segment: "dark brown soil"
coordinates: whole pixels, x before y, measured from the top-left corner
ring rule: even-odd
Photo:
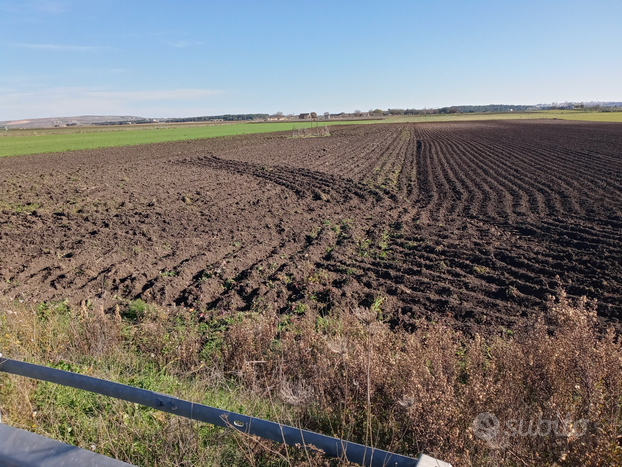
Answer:
[[[575,122],[507,122],[370,125],[333,127],[331,137],[292,139],[283,134],[257,135],[0,159],[0,294],[25,300],[88,300],[109,309],[138,298],[153,303],[223,310],[268,310],[293,314],[309,307],[325,312],[334,307],[368,305],[381,295],[383,314],[397,321],[423,316],[452,318],[459,327],[511,326],[526,316],[545,312],[547,298],[562,288],[570,295],[597,299],[599,316],[617,326],[622,311],[622,125]]]

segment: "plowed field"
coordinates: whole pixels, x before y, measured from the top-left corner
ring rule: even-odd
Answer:
[[[311,307],[325,313],[332,308],[368,305],[381,297],[383,314],[396,322],[422,316],[454,319],[457,327],[510,326],[530,315],[546,314],[546,300],[563,288],[570,296],[596,298],[600,318],[618,325],[622,310],[622,124],[546,121],[499,121],[333,127],[331,137],[291,139],[288,134],[254,135],[0,159],[0,294],[33,301],[69,299],[111,309],[139,298],[148,302],[222,311],[257,310],[295,315]]]

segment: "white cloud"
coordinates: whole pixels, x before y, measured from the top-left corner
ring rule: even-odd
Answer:
[[[163,40],[162,42],[172,47],[179,48],[183,48],[195,46],[203,45],[204,43],[200,41],[183,41],[185,40],[175,41]]]
[[[0,11],[4,11],[9,13],[26,14],[30,15],[39,13],[45,15],[65,13],[65,12],[69,11],[69,5],[67,1],[51,0],[35,0],[31,1],[17,0],[4,0],[0,5]]]
[[[88,115],[136,115],[149,117],[185,114],[184,110],[203,108],[207,111],[214,103],[210,98],[224,92],[206,89],[184,89],[141,91],[111,91],[99,89],[68,87],[66,88],[50,88],[32,92],[11,92],[0,96],[0,120],[13,120],[27,118],[39,118],[61,116]],[[192,102],[192,107],[181,104]]]
[[[67,11],[67,3],[63,1],[49,0],[39,0],[34,2],[34,7],[38,10],[43,12],[56,14],[61,13]]]
[[[53,44],[40,44],[22,43],[18,43],[13,45],[16,47],[34,49],[42,50],[63,51],[83,51],[106,50],[117,50],[111,47],[99,46],[81,46],[75,45]]]
[[[217,90],[197,89],[178,89],[174,90],[133,91],[86,91],[85,95],[90,97],[112,99],[136,100],[143,101],[174,100],[190,100],[212,96],[221,92]]]

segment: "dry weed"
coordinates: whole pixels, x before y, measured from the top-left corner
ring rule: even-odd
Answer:
[[[561,292],[557,301],[550,303],[547,316],[528,326],[487,336],[464,336],[442,323],[418,322],[413,332],[390,328],[377,309],[334,310],[324,317],[309,309],[302,315],[275,316],[269,313],[250,313],[227,316],[203,314],[190,309],[146,307],[130,321],[118,312],[107,315],[84,304],[75,310],[63,304],[30,307],[8,304],[1,314],[3,355],[48,364],[71,361],[89,371],[84,362],[115,362],[131,372],[148,361],[154,375],[170,376],[180,390],[174,395],[201,398],[196,388],[236,386],[257,404],[246,411],[255,416],[260,405],[266,418],[413,456],[424,452],[459,466],[538,465],[622,465],[621,433],[622,375],[622,350],[619,336],[612,330],[602,333],[596,327],[594,306],[583,299],[574,304]],[[231,446],[210,452],[210,461],[191,452],[207,448],[199,425],[165,418],[157,423],[163,438],[158,453],[173,462],[184,457],[212,463],[225,462],[223,455]],[[307,449],[294,449],[236,434],[236,457],[229,464],[325,465],[326,460]],[[2,380],[2,414],[15,425],[31,426],[38,396],[38,383],[6,375]],[[99,442],[109,447],[103,451],[129,461],[137,459],[131,446],[144,430],[154,436],[151,425],[139,422],[126,436],[127,416],[114,422],[100,421]],[[59,431],[51,428],[70,419],[70,407],[56,407],[39,416],[36,429],[54,436]],[[489,413],[498,424],[495,432],[478,433],[477,417]],[[132,413],[123,403],[113,403],[113,413]],[[120,436],[120,443],[101,441]]]

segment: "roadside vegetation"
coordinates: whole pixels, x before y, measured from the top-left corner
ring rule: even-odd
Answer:
[[[8,156],[60,152],[76,150],[138,145],[142,144],[248,134],[290,131],[294,128],[307,128],[317,125],[317,122],[301,121],[294,120],[286,122],[256,123],[211,124],[200,126],[195,123],[191,125],[149,125],[139,128],[126,125],[114,127],[107,126],[95,127],[75,127],[55,129],[0,131],[0,157]],[[334,120],[320,121],[321,125],[340,125],[385,123],[425,122],[522,119],[557,119],[608,122],[622,122],[622,112],[600,112],[565,110],[552,110],[535,112],[476,113],[454,114],[408,115],[399,115],[388,117],[382,120],[371,119],[351,121],[347,120],[341,121]]]
[[[86,302],[74,308],[64,302],[31,304],[3,301],[0,313],[0,347],[4,356],[107,379],[339,437],[412,456],[425,452],[456,466],[579,465],[621,465],[622,345],[613,331],[597,330],[595,312],[585,299],[572,304],[560,290],[558,299],[549,303],[548,313],[552,327],[537,320],[519,328],[482,335],[462,335],[443,322],[418,320],[407,330],[383,320],[381,295],[368,308],[338,309],[321,313],[310,306],[279,315],[267,310],[241,313],[183,308],[163,308],[136,299],[108,314]],[[140,406],[60,386],[0,373],[0,406],[3,422],[138,465],[325,465],[323,459],[302,450],[235,435],[226,430],[168,415]],[[482,413],[492,413],[500,422],[500,429],[482,434],[473,420]]]

